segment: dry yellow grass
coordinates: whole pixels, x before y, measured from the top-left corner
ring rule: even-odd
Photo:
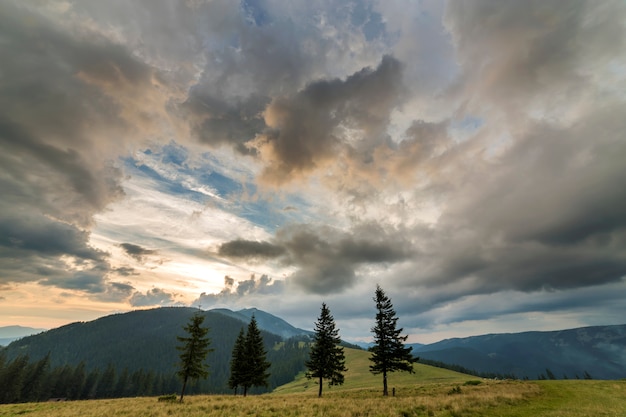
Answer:
[[[452,416],[483,411],[504,402],[516,403],[537,395],[539,391],[537,384],[509,382],[491,383],[474,386],[460,386],[461,393],[450,393],[458,386],[451,384],[431,384],[403,388],[400,396],[383,398],[378,389],[360,389],[335,391],[319,399],[310,393],[240,397],[228,396],[188,396],[183,404],[158,402],[156,398],[143,398],[83,401],[56,403],[37,403],[0,406],[0,416],[10,416],[27,415],[33,417],[148,416],[153,417],[180,416],[196,417],[229,416],[237,417],[294,416],[356,417],[393,416]]]
[[[0,416],[5,417],[27,416],[32,417],[97,417],[105,416],[162,417],[176,416],[189,417],[216,417],[220,416],[247,417],[322,417],[408,417],[412,416],[453,417],[504,416],[513,417],[548,416],[553,417],[626,416],[626,381],[485,381],[478,385],[467,385],[452,383],[432,383],[403,386],[396,397],[382,397],[379,388],[335,390],[320,398],[310,392],[291,394],[272,394],[245,397],[223,396],[188,396],[183,404],[158,402],[156,398],[136,398],[82,401],[58,403],[39,403],[0,405]]]

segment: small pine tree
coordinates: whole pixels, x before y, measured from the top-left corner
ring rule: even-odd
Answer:
[[[334,319],[325,303],[323,302],[320,315],[315,326],[314,342],[310,352],[310,359],[306,363],[308,370],[306,378],[319,378],[319,386],[318,397],[322,396],[323,379],[329,379],[329,386],[343,384],[344,380],[344,376],[342,372],[346,371],[343,347],[339,346],[341,340],[339,336],[339,330],[335,328],[335,324]]]
[[[201,326],[205,317],[199,313],[195,313],[190,320],[190,322],[182,328],[188,333],[188,337],[177,336],[177,340],[183,344],[176,348],[181,351],[179,364],[180,368],[177,374],[183,381],[181,392],[180,401],[182,403],[188,380],[193,379],[206,378],[208,375],[208,368],[205,362],[207,354],[214,350],[209,348],[210,343],[210,339],[206,336],[209,329]]]
[[[231,363],[230,364],[230,375],[228,383],[229,388],[234,389],[235,396],[237,393],[237,389],[242,383],[245,370],[244,368],[245,364],[245,347],[246,339],[243,327],[242,327],[233,347]]]
[[[268,386],[269,373],[267,371],[271,365],[266,359],[267,352],[265,350],[262,336],[255,318],[253,314],[248,327],[244,347],[244,356],[245,360],[241,370],[243,370],[240,384],[243,388],[243,395],[246,396],[249,388],[253,386]]]
[[[412,347],[405,347],[403,343],[407,340],[408,336],[401,336],[402,328],[396,329],[398,319],[390,299],[385,294],[379,285],[377,285],[374,300],[376,304],[377,313],[375,318],[376,324],[371,330],[374,334],[374,345],[369,349],[373,355],[369,358],[373,363],[370,367],[370,372],[374,374],[383,374],[383,395],[387,397],[388,391],[387,374],[396,371],[405,371],[413,373],[413,363],[417,361],[411,354]]]

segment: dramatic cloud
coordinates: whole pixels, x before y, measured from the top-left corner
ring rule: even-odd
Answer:
[[[622,184],[626,174],[626,95],[626,5],[620,1],[521,2],[510,0],[387,2],[356,0],[333,2],[136,0],[27,2],[0,0],[0,190],[0,316],[39,328],[124,309],[162,305],[196,304],[234,308],[255,307],[279,314],[298,326],[310,328],[322,301],[329,302],[345,336],[367,340],[371,317],[370,301],[377,282],[391,295],[411,334],[453,335],[531,327],[533,317],[545,327],[621,323],[625,310],[615,300],[626,295],[626,189]],[[54,316],[56,323],[35,323]]]
[[[281,255],[285,252],[284,248],[280,246],[274,245],[268,242],[264,242],[241,240],[235,240],[221,244],[217,253],[222,256],[236,258],[275,258]]]
[[[201,305],[207,308],[212,308],[222,306],[238,306],[243,300],[244,304],[246,297],[254,296],[273,295],[284,296],[284,285],[283,281],[275,281],[266,275],[261,275],[258,280],[254,274],[248,279],[236,282],[232,277],[224,276],[224,288],[218,293],[207,294],[203,292],[197,299],[193,301],[192,305]]]
[[[375,70],[365,68],[344,80],[318,81],[310,84],[293,98],[281,97],[273,100],[264,112],[265,122],[270,130],[257,138],[251,145],[259,152],[266,165],[260,180],[279,185],[288,182],[303,174],[308,174],[335,160],[335,156],[343,151],[343,144],[357,151],[363,148],[367,150],[369,142],[381,139],[389,119],[389,114],[398,101],[401,85],[401,65],[394,57],[386,56]],[[341,129],[357,130],[359,139],[356,143],[348,134],[340,132]]]
[[[144,262],[145,256],[155,254],[156,251],[144,248],[138,245],[133,244],[129,243],[123,243],[119,245],[127,254],[135,259],[140,262]]]
[[[4,151],[0,157],[3,174],[0,178],[3,198],[0,208],[0,222],[3,226],[3,248],[0,256],[9,258],[1,267],[9,280],[38,280],[36,269],[44,269],[57,279],[46,278],[45,283],[58,283],[61,288],[83,289],[89,292],[99,292],[107,270],[105,254],[89,246],[89,227],[93,222],[92,216],[110,203],[122,197],[121,174],[114,161],[118,151],[108,152],[108,144],[118,140],[125,124],[118,102],[108,92],[95,87],[100,84],[114,91],[133,85],[139,88],[149,85],[152,73],[149,67],[133,58],[131,53],[122,46],[103,39],[88,31],[71,33],[43,15],[42,11],[5,2],[0,13],[0,23],[3,40],[0,55],[4,57],[3,78],[10,80],[0,86],[0,142]],[[72,257],[71,263],[95,262],[100,265],[86,273],[74,267],[77,272],[68,274],[67,261],[57,262],[63,256]],[[16,265],[15,259],[31,259],[28,267]]]
[[[176,294],[171,294],[161,289],[157,288],[152,288],[144,293],[134,292],[129,301],[132,306],[137,307],[160,306],[166,306],[170,305],[181,304],[175,301]]]
[[[308,225],[296,225],[285,227],[277,232],[276,243],[237,240],[224,243],[219,248],[219,255],[234,258],[277,258],[284,264],[297,268],[290,278],[296,284],[314,293],[324,294],[344,290],[352,285],[356,276],[356,271],[360,265],[399,262],[409,258],[412,251],[411,244],[399,235],[376,224],[362,224],[347,233],[330,227],[315,227]]]

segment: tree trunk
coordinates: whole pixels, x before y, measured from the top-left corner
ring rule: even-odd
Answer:
[[[244,385],[243,388],[243,396],[246,397],[247,393],[247,389],[248,387]]]
[[[319,386],[318,397],[320,397],[322,396],[323,380],[323,379],[320,375],[319,380]]]
[[[388,391],[387,378],[387,374],[385,370],[383,373],[383,396],[388,396]]]
[[[183,385],[181,391],[180,401],[178,402],[182,403],[183,401],[184,394],[187,382],[188,377],[185,377],[183,381]]]

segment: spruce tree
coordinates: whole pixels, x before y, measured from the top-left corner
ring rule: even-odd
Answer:
[[[21,399],[22,401],[33,402],[42,400],[47,398],[44,391],[44,380],[49,369],[50,357],[50,351],[47,355],[34,364],[29,364],[25,378],[22,386]],[[0,369],[2,368],[0,364]]]
[[[254,314],[248,326],[244,347],[244,355],[245,359],[242,374],[242,378],[240,384],[243,388],[243,395],[246,396],[249,388],[253,386],[268,386],[269,373],[267,371],[271,365],[266,359],[267,352],[265,350],[262,336],[258,327]]]
[[[320,315],[315,326],[314,342],[310,352],[310,359],[305,363],[308,369],[307,378],[318,378],[319,388],[318,397],[322,396],[323,379],[329,379],[329,386],[343,384],[345,376],[341,373],[348,370],[345,367],[345,358],[343,348],[339,345],[341,341],[339,334],[339,330],[335,328],[335,324],[334,319],[325,303],[323,302]]]
[[[374,300],[376,304],[377,313],[375,318],[376,324],[371,330],[374,334],[374,345],[368,350],[372,353],[370,359],[373,363],[370,367],[370,372],[374,374],[383,374],[383,395],[388,396],[387,374],[392,372],[399,371],[405,371],[413,373],[413,363],[417,361],[411,354],[412,347],[405,347],[403,343],[407,340],[408,336],[401,336],[402,328],[396,328],[398,319],[390,299],[385,294],[379,285],[377,285]]]
[[[229,388],[234,389],[235,396],[237,394],[237,390],[243,381],[245,361],[245,344],[246,340],[243,327],[242,327],[233,347],[231,363],[230,364],[230,375],[228,383]]]
[[[209,329],[201,326],[205,317],[199,313],[195,313],[192,317],[187,325],[182,328],[188,333],[188,337],[177,336],[178,341],[183,344],[176,348],[181,351],[179,364],[180,368],[177,375],[182,379],[183,383],[181,391],[180,402],[183,402],[184,393],[189,379],[196,380],[200,378],[206,378],[208,375],[208,367],[205,362],[207,354],[214,350],[209,348],[210,343],[210,339],[206,336]]]

